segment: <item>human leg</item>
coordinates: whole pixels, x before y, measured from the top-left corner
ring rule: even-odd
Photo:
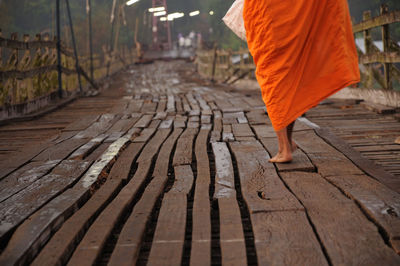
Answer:
[[[294,120],[292,123],[287,126],[287,132],[288,140],[291,145],[292,152],[294,152],[298,147],[297,145],[294,140],[293,142],[292,135],[295,122]]]
[[[292,159],[292,145],[289,141],[288,134],[288,128],[284,128],[276,132],[278,140],[279,148],[278,154],[273,157],[269,161],[273,163],[281,163],[290,162]]]

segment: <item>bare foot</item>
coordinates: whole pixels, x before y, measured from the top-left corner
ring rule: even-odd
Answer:
[[[282,153],[278,153],[278,154],[269,160],[269,162],[274,163],[288,163],[292,161],[292,155],[288,153],[286,154]]]

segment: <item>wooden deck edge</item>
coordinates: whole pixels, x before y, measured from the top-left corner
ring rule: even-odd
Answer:
[[[18,114],[18,113],[11,117],[7,117],[3,119],[0,119],[0,126],[2,126],[15,122],[20,122],[33,120],[52,112],[69,104],[76,100],[79,96],[77,94],[73,94],[73,95],[65,99],[59,101],[55,100],[55,101],[50,99],[46,101],[46,105],[39,104],[39,107],[34,109],[32,113],[25,113],[23,112]],[[26,107],[22,109],[30,109],[27,105]],[[25,105],[31,104],[34,105],[37,103],[29,103]],[[10,112],[15,113],[15,110]],[[54,103],[54,105],[50,104]],[[6,110],[2,111],[5,112]]]
[[[349,144],[345,141],[326,128],[314,128],[316,134],[328,143],[334,147],[342,153],[351,161],[363,171],[370,176],[385,185],[390,189],[400,194],[400,180],[393,175],[385,171],[381,166],[376,164],[372,161],[362,156],[360,152],[356,150]]]
[[[400,108],[400,92],[392,90],[375,89],[363,88],[352,88],[348,87],[341,90],[335,94],[331,96],[331,98],[346,99],[362,99],[369,102],[382,105],[389,106],[395,108]]]

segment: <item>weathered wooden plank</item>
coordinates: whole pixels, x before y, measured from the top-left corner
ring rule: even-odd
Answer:
[[[299,172],[289,172],[287,173],[281,173],[281,176],[305,207],[319,237],[333,265],[354,265],[358,264],[371,265],[398,265],[400,262],[400,257],[391,249],[386,245],[377,228],[373,223],[368,220],[354,202],[346,197],[336,188],[331,185],[318,174]]]
[[[293,132],[293,138],[303,151],[308,154],[313,153],[324,153],[333,154],[337,153],[337,150],[327,143],[314,132],[312,131],[301,131],[297,132]]]
[[[216,142],[220,142],[221,140],[221,132],[219,131],[212,131],[211,134],[210,141],[211,143]]]
[[[174,167],[175,179],[173,186],[169,192],[170,193],[182,193],[189,194],[193,184],[194,178],[193,172],[191,166],[189,165],[182,165]]]
[[[192,162],[193,143],[197,133],[198,133],[198,129],[196,128],[187,128],[181,136],[178,141],[178,142],[173,160],[173,166],[189,164],[193,163]]]
[[[164,120],[167,116],[167,112],[157,112],[153,119],[156,120]]]
[[[252,125],[252,127],[254,130],[256,134],[259,139],[264,138],[276,138],[276,134],[272,126],[264,124],[265,125]]]
[[[138,169],[131,180],[121,191],[118,195],[107,207],[100,215],[89,229],[85,236],[80,243],[71,258],[69,262],[70,265],[75,265],[77,262],[80,265],[92,265],[96,260],[100,254],[104,246],[107,239],[111,233],[113,228],[120,219],[137,194],[140,188],[145,181],[150,170],[151,163],[159,148],[169,133],[169,130],[161,130],[156,133],[154,138],[145,146],[137,161],[138,163]]]
[[[261,107],[259,106],[263,107],[265,106],[261,98],[261,94],[260,96],[254,97],[255,96],[251,97],[247,97],[243,98],[245,101],[249,103],[249,105],[253,106],[254,107]]]
[[[110,113],[119,114],[123,114],[126,110],[129,104],[129,100],[125,99],[121,99],[114,105],[110,111]]]
[[[316,130],[317,134],[333,145],[337,149],[339,150],[355,164],[365,172],[374,178],[378,180],[393,190],[399,193],[400,191],[400,184],[399,180],[389,173],[385,171],[379,166],[361,156],[359,152],[355,150],[348,144],[324,128]]]
[[[143,105],[143,102],[145,101],[141,100],[133,100],[131,101],[130,101],[129,105],[126,111],[128,114],[132,113],[136,113],[140,112],[141,109]]]
[[[88,162],[70,161],[64,161],[51,173],[34,182],[23,190],[4,201],[0,205],[0,225],[1,231],[0,239],[5,236],[28,217],[54,197],[60,194],[76,181],[90,165]]]
[[[308,155],[312,162],[316,167],[318,171],[321,175],[325,177],[339,175],[362,175],[363,173],[362,171],[343,155],[339,152],[335,151],[337,152],[331,153],[309,153]]]
[[[246,248],[245,241],[239,207],[235,197],[219,197],[218,201],[220,220],[220,245],[221,249],[222,265],[247,265]]]
[[[302,150],[298,149],[292,153],[292,155],[293,159],[291,163],[285,164],[287,163],[279,163],[275,164],[279,171],[300,171],[315,172],[315,167],[307,156]],[[271,155],[273,156],[278,153],[279,148],[278,146],[277,139],[273,138],[260,138],[261,142]]]
[[[94,115],[94,114],[92,115],[86,115],[77,120],[70,124],[61,131],[83,131],[97,121],[101,117],[98,115]]]
[[[188,93],[187,92],[186,97],[190,105],[192,110],[200,111],[200,107],[199,105],[193,96],[193,94],[192,93]]]
[[[164,197],[160,211],[150,253],[148,260],[148,265],[178,265],[181,263],[183,251],[186,225],[186,211],[187,203],[186,194],[182,193],[167,193]]]
[[[236,137],[235,140],[238,141],[255,141],[258,140],[254,137]]]
[[[83,232],[85,232],[96,215],[106,206],[108,202],[119,189],[122,184],[122,179],[108,179],[104,185],[91,197],[89,201],[85,204],[70,218],[66,222],[62,224],[61,228],[54,234],[44,248],[40,252],[34,260],[31,265],[38,265],[36,266],[49,265],[66,264],[74,249],[77,243],[81,240]]]
[[[122,119],[122,118],[115,123],[106,133],[106,134],[110,134],[114,132],[121,132],[124,134],[130,129],[134,126],[133,125],[141,118],[138,116],[134,117],[132,117],[124,119]]]
[[[172,117],[173,118],[169,118],[161,122],[160,126],[158,127],[161,129],[168,129],[172,127],[174,122],[174,118]]]
[[[251,125],[263,125],[267,124],[269,125],[271,124],[269,119],[264,110],[262,109],[258,110],[253,110],[249,112],[246,113],[246,116],[248,120]]]
[[[176,111],[175,106],[175,99],[173,94],[168,94],[167,110],[165,111],[168,113],[172,113]]]
[[[325,178],[336,186],[349,197],[356,201],[372,220],[380,226],[384,231],[396,252],[400,254],[400,247],[397,243],[400,238],[400,219],[398,215],[400,212],[400,195],[379,182],[365,175],[351,176],[332,176]]]
[[[243,197],[248,207],[250,213],[253,213],[263,211],[278,211],[299,210],[303,210],[303,208],[296,198],[288,191],[275,170],[274,165],[268,162],[269,156],[268,154],[260,143],[252,141],[253,142],[230,142],[229,144],[232,150],[237,163],[242,191]]]
[[[192,110],[189,112],[189,116],[191,117],[194,116],[200,116],[201,112],[200,110],[194,109],[196,110]]]
[[[76,138],[72,138],[55,145],[49,147],[32,159],[32,161],[37,161],[44,162],[52,160],[62,160],[68,157],[75,150],[81,146],[87,143],[89,141],[86,139]]]
[[[145,144],[143,143],[131,143],[121,154],[118,158],[118,159],[114,164],[112,167],[108,176],[108,179],[117,179],[128,180],[132,165],[138,156],[142,149]]]
[[[230,133],[223,132],[222,135],[222,141],[227,142],[235,141],[235,139],[233,135],[233,133],[229,132]]]
[[[200,121],[200,117],[198,116],[190,116],[189,118],[189,122],[199,122]]]
[[[192,110],[189,104],[189,103],[184,95],[181,95],[181,96],[183,107],[184,112],[188,113]]]
[[[150,123],[153,117],[153,115],[143,115],[142,119],[141,117],[140,119],[134,126],[134,127],[139,128],[146,128]]]
[[[147,127],[152,128],[158,128],[159,124],[160,126],[161,120],[152,120],[149,126]]]
[[[233,124],[232,126],[232,130],[235,137],[250,137],[254,136],[254,134],[248,124]]]
[[[134,139],[133,142],[137,143],[142,142],[147,142],[154,134],[157,129],[155,128],[146,128],[142,130],[139,136]]]
[[[209,160],[207,150],[207,140],[210,130],[211,129],[201,129],[195,144],[195,153],[197,165],[197,173],[196,184],[194,193],[194,197],[192,219],[192,245],[190,259],[190,265],[211,265],[211,216],[210,218],[211,211],[209,197],[209,193],[210,179],[211,181]]]
[[[26,147],[23,151],[19,152],[10,158],[5,159],[0,161],[0,180],[21,167],[49,147],[53,146],[55,144],[50,140],[45,141],[45,142],[30,146]]]
[[[89,142],[82,146],[74,152],[69,156],[69,159],[76,160],[81,160],[83,159],[100,145],[104,140],[107,136],[104,134],[102,134],[95,138],[89,141]]]
[[[202,115],[201,118],[201,124],[210,124],[211,122],[211,116],[209,115]]]
[[[157,102],[153,102],[149,100],[145,100],[142,107],[140,111],[142,113],[151,113],[156,112],[157,107],[158,103]]]
[[[278,211],[276,212],[261,212],[252,214],[251,219],[257,256],[259,265],[329,265],[323,253],[320,245],[308,221],[304,211]]]
[[[91,166],[87,172],[77,184],[76,186],[81,186],[85,189],[90,189],[90,187],[94,185],[99,179],[104,178],[107,174],[107,172],[114,162],[116,157],[124,148],[129,141],[131,137],[128,133],[127,135],[123,137],[111,144],[98,160]]]
[[[223,118],[222,120],[224,125],[230,125],[239,123],[237,122],[237,118],[236,114],[238,113],[228,113],[224,112],[223,114]]]
[[[30,185],[51,171],[56,165],[60,163],[60,160],[52,160],[54,161],[40,162],[33,162],[26,165],[21,168],[12,174],[0,181],[0,202],[2,202],[16,193],[22,190]]]
[[[178,115],[175,117],[174,126],[176,128],[185,128],[186,126],[187,116],[184,116]]]
[[[170,158],[170,154],[176,141],[182,132],[183,130],[177,127],[171,135],[163,145],[158,156],[153,174],[154,177],[150,183],[146,188],[140,200],[136,205],[127,221],[121,231],[120,236],[109,261],[109,265],[130,265],[136,263],[146,226],[157,199],[163,191],[168,178],[168,169],[169,161],[165,158]]]
[[[138,163],[145,162],[151,162],[153,158],[158,151],[159,148],[166,138],[167,138],[171,131],[170,129],[161,129],[157,131],[155,135],[151,140],[145,147],[139,157],[137,161]]]
[[[114,114],[104,114],[102,115],[101,115],[97,122],[94,123],[83,131],[79,132],[78,134],[74,136],[74,139],[77,139],[94,138],[100,134],[101,134],[108,130],[119,118],[120,117]]]
[[[183,108],[181,98],[179,96],[175,95],[174,98],[175,96],[175,101],[176,111],[177,113],[181,113],[183,112]]]
[[[207,103],[201,96],[202,95],[196,94],[196,98],[200,105],[202,111],[205,110],[211,110]]]
[[[222,130],[222,115],[220,111],[215,111],[213,112],[214,116],[214,131],[218,131],[221,132]]]
[[[41,245],[47,241],[52,231],[56,231],[61,226],[62,222],[68,218],[78,207],[78,205],[86,201],[90,194],[89,190],[85,190],[81,189],[71,189],[57,197],[47,204],[18,227],[10,240],[6,248],[0,256],[0,261],[2,265],[12,265],[32,259],[29,255],[32,246]]]
[[[234,172],[232,163],[230,153],[227,146],[223,141],[219,143],[212,143],[212,147],[215,160],[216,175],[215,176],[215,192],[213,197],[216,199],[219,198],[236,198],[236,193],[234,181]]]
[[[158,104],[156,111],[158,114],[158,112],[162,112],[166,111],[167,105],[167,100],[165,99],[161,99]]]

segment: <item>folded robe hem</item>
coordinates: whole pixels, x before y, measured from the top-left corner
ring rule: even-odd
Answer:
[[[340,86],[336,89],[331,91],[327,94],[321,97],[317,100],[315,102],[311,103],[304,108],[299,111],[298,111],[291,116],[289,118],[287,121],[292,121],[282,126],[275,126],[273,125],[274,130],[277,131],[284,129],[302,115],[312,108],[316,106],[322,101],[327,98],[341,90],[353,84],[358,83],[360,82],[359,78],[358,80],[349,81],[344,83],[344,85]]]

